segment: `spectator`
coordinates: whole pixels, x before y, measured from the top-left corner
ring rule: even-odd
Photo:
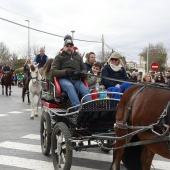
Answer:
[[[153,83],[152,77],[149,73],[145,73],[142,79],[142,82],[147,83]]]
[[[13,81],[14,79],[14,85],[17,85],[17,74],[15,72],[14,76]]]
[[[129,77],[130,81],[135,82],[137,82],[137,75],[135,71],[134,70],[131,74],[130,79]]]
[[[170,88],[170,67],[166,74],[166,76],[167,82],[166,82]]]
[[[141,75],[138,75],[137,78],[137,82],[141,82],[142,78]]]
[[[85,65],[88,73],[89,70],[90,72],[90,68],[91,69],[93,64],[95,63],[96,59],[95,53],[93,52],[89,52],[91,53],[87,53],[86,56],[86,60]]]
[[[119,92],[123,93],[131,84],[127,83],[126,82],[121,84],[118,80],[128,80],[128,78],[125,70],[123,66],[123,64],[118,53],[116,52],[113,53],[112,52],[108,61],[108,65],[105,65],[102,71],[102,76],[115,79],[118,79],[116,80],[115,81],[106,79],[102,79],[102,83],[108,91],[115,92]],[[111,98],[121,99],[121,95],[115,94],[111,94]]]
[[[80,56],[77,52],[73,50],[73,45],[74,47],[73,41],[69,39],[66,39],[64,43],[64,48],[62,52],[57,55],[52,63],[51,71],[52,75],[52,77],[58,77],[62,90],[67,93],[70,100],[73,106],[79,105],[80,103],[79,97],[76,91],[79,91],[82,97],[88,94],[89,94],[89,92],[87,88],[84,84],[80,79],[81,79],[80,75],[76,74],[76,75],[73,73],[77,72],[81,72],[82,70],[82,74],[86,72],[86,68],[81,57]],[[91,100],[91,97],[89,96],[84,99],[84,102],[87,102]]]
[[[2,71],[2,66],[0,64],[0,82],[1,84],[1,79],[3,74]]]
[[[165,83],[165,81],[164,77],[160,74],[160,75],[156,77],[155,82],[156,83]]]

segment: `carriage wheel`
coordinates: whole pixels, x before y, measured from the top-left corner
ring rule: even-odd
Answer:
[[[48,112],[43,112],[41,118],[40,126],[40,130],[41,144],[42,152],[44,155],[48,155],[50,153],[51,145],[51,121],[50,116]]]
[[[101,150],[107,153],[108,152],[112,149],[109,149],[110,148],[114,147],[113,146],[114,141],[112,140],[101,140],[101,142],[103,145],[103,147],[101,147]],[[107,149],[107,148],[108,148],[108,149]]]
[[[54,169],[57,170],[69,170],[71,169],[72,159],[72,154],[73,154],[71,149],[70,148],[69,141],[68,141],[71,136],[68,128],[66,124],[61,122],[60,122],[56,124],[53,130],[52,137],[52,153]]]

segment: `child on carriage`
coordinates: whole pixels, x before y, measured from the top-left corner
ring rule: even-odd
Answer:
[[[102,64],[99,62],[95,62],[92,66],[91,70],[89,71],[88,72],[89,75],[86,78],[88,85],[90,89],[89,88],[90,93],[94,93],[98,91],[100,92],[105,91],[106,91],[104,85],[101,85],[101,79],[100,77],[96,77],[100,75],[101,67],[102,69]],[[107,96],[107,94],[105,93],[101,94],[99,94],[99,97],[102,98],[106,98]],[[92,95],[92,99],[98,98],[98,95]]]

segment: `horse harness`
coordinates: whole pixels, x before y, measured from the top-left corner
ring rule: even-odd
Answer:
[[[38,73],[37,76],[33,77],[30,75],[30,80],[36,79],[35,80],[37,81],[34,83],[40,83],[40,80],[38,80]]]
[[[169,149],[169,153],[170,151],[170,136],[169,132],[170,128],[168,124],[166,124],[170,118],[170,99],[169,101],[158,119],[156,123],[146,126],[130,126],[127,124],[127,120],[129,119],[132,107],[133,104],[136,98],[145,88],[149,86],[150,85],[146,85],[142,87],[132,96],[132,98],[130,103],[127,107],[128,110],[127,111],[125,117],[123,121],[116,121],[115,125],[113,126],[115,127],[126,130],[126,131],[129,129],[136,129],[136,131],[134,131],[128,134],[121,137],[119,137],[113,138],[119,140],[126,139],[140,133],[150,130],[159,137],[148,140],[135,142],[131,143],[126,143],[126,144],[116,148],[113,148],[113,150],[118,149],[125,147],[135,146],[139,145],[143,145],[160,142],[164,141],[168,141],[167,142]],[[164,131],[162,134],[161,134],[155,131],[154,129],[155,127],[159,127],[165,130]]]

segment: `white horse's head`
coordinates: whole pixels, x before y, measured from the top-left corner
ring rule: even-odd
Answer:
[[[37,83],[41,83],[40,82],[42,78],[42,77],[39,72],[38,67],[39,64],[35,64],[30,66],[31,80],[33,84]]]

